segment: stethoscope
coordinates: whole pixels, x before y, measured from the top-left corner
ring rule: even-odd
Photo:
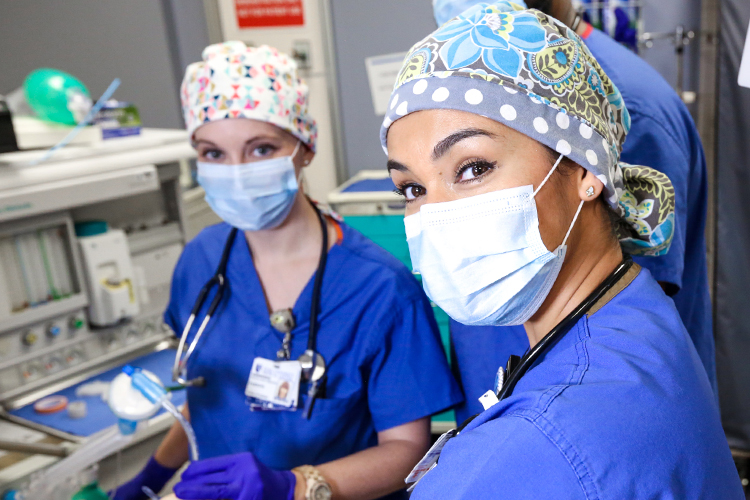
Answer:
[[[175,356],[172,372],[172,380],[185,387],[205,387],[205,378],[201,376],[191,379],[187,378],[187,364],[222,299],[228,283],[226,275],[227,264],[238,229],[233,227],[228,236],[216,271],[201,289],[183,330]],[[298,359],[304,378],[310,382],[307,399],[304,410],[303,417],[309,418],[320,388],[323,384],[326,371],[325,361],[322,355],[316,351],[317,334],[319,326],[318,319],[322,282],[327,262],[328,244],[328,230],[325,217],[313,203],[312,205],[320,221],[322,232],[322,246],[318,265],[313,286],[310,323],[307,348]],[[216,292],[197,331],[186,352],[183,354],[188,335],[211,289],[216,287]],[[284,347],[288,349],[286,338]]]
[[[588,313],[595,304],[623,278],[633,265],[633,260],[629,255],[625,255],[624,259],[612,273],[580,304],[536,344],[519,360],[517,356],[511,356],[504,372],[506,374],[496,395],[499,402],[507,398],[512,394],[518,382],[539,358],[543,354],[551,349],[584,315]],[[478,415],[474,415],[462,423],[453,433],[457,435]]]

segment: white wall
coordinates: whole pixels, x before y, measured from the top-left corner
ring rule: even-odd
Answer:
[[[331,118],[331,107],[328,90],[329,74],[333,74],[333,70],[326,67],[325,54],[325,37],[322,20],[320,16],[321,9],[320,0],[303,0],[305,25],[300,27],[280,27],[256,29],[239,29],[234,8],[234,0],[219,0],[218,4],[220,13],[223,40],[239,40],[252,45],[268,44],[285,53],[291,54],[294,41],[302,40],[309,41],[311,46],[311,69],[299,72],[310,88],[310,112],[318,123],[319,133],[316,156],[305,172],[308,193],[314,200],[325,201],[328,193],[337,186],[336,171],[336,157],[334,149],[334,133]]]

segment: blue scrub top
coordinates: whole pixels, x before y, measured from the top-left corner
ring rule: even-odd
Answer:
[[[326,398],[316,400],[311,420],[302,419],[302,412],[250,412],[244,392],[254,358],[260,356],[274,360],[284,337],[271,327],[265,298],[243,233],[237,235],[228,262],[227,275],[229,290],[188,364],[188,377],[205,376],[206,387],[188,389],[188,403],[202,458],[249,451],[270,468],[287,469],[306,464],[318,465],[377,445],[377,433],[440,412],[461,401],[461,393],[450,372],[429,301],[410,272],[392,256],[350,227],[341,224],[343,238],[330,250],[322,286],[317,348],[328,364]],[[205,229],[187,245],[174,273],[170,302],[164,319],[177,333],[181,332],[201,287],[213,276],[231,227],[221,224]],[[302,355],[307,343],[313,281],[312,277],[293,308],[297,324],[293,331],[292,360]],[[303,383],[301,408],[306,400],[307,385]],[[401,492],[392,498],[405,498]]]
[[[720,421],[718,409],[707,375],[674,306],[647,270],[641,270],[630,284],[600,309],[583,318],[530,369],[509,397],[482,413],[445,446],[437,465],[417,486],[411,499],[587,499],[745,499]]]
[[[694,344],[716,395],[715,350],[707,272],[705,229],[707,198],[706,164],[700,139],[688,110],[667,82],[645,61],[601,31],[593,30],[585,39],[586,45],[622,94],[631,118],[631,129],[623,146],[622,160],[632,164],[649,166],[666,174],[673,183],[676,197],[676,214],[674,239],[669,253],[658,257],[635,257],[636,261],[651,272],[657,281],[671,284],[672,299]],[[476,398],[491,388],[497,367],[505,364],[510,354],[522,355],[528,348],[528,340],[522,326],[507,327],[469,327],[454,322],[450,323],[455,364],[466,398],[466,403],[457,409],[457,417],[460,421],[483,410]]]

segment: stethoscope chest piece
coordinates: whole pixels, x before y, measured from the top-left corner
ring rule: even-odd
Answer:
[[[315,351],[308,349],[298,358],[302,370],[302,374],[305,379],[309,381],[316,382],[322,379],[325,374],[326,366],[323,356]]]
[[[325,384],[326,365],[323,356],[311,349],[307,349],[298,359],[302,370],[302,376],[310,382],[307,398],[303,412],[303,418],[310,419],[311,414],[316,400],[319,396],[321,389]]]

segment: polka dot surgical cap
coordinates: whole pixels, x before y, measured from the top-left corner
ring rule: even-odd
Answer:
[[[486,116],[510,127],[557,151],[593,173],[603,183],[605,200],[631,224],[632,232],[620,238],[625,250],[638,255],[660,255],[668,251],[674,231],[674,189],[667,176],[647,167],[628,165],[619,161],[622,145],[630,127],[630,118],[621,94],[577,35],[565,25],[538,10],[527,10],[514,2],[479,3],[447,22],[412,48],[404,61],[396,82],[381,130],[381,143],[387,154],[387,134],[392,123],[413,112],[431,109],[452,109]]]

